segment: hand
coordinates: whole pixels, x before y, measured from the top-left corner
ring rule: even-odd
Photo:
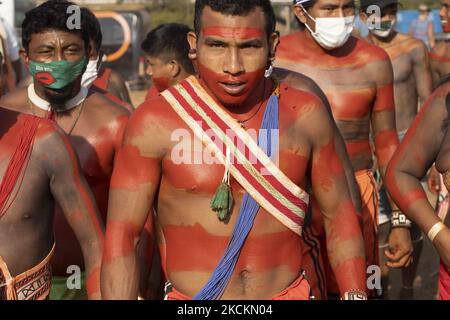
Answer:
[[[428,188],[430,192],[434,194],[438,194],[440,190],[441,183],[440,182],[440,176],[436,169],[434,165],[433,165],[429,173],[427,181]]]
[[[390,233],[388,241],[389,246],[384,252],[388,260],[386,265],[391,268],[406,268],[412,263],[413,259],[412,255],[413,251],[413,246],[409,229],[400,227],[398,228],[393,228]]]
[[[446,265],[450,270],[450,228],[444,228],[436,237],[433,243],[437,250],[445,266]]]

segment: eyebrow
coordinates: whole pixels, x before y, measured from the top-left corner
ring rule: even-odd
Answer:
[[[261,29],[257,28],[235,28],[223,27],[214,26],[210,27],[205,27],[201,30],[204,36],[214,36],[226,38],[232,38],[247,39],[256,38],[260,37],[264,35],[264,33]]]

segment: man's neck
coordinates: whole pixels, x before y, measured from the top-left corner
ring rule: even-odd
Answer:
[[[74,87],[74,92],[69,99],[68,99],[63,103],[64,107],[57,110],[54,106],[51,101],[49,101],[45,93],[45,89],[40,85],[36,85],[36,82],[34,82],[33,85],[28,93],[28,97],[31,102],[34,105],[39,108],[47,111],[52,110],[58,113],[64,113],[73,109],[79,105],[87,98],[88,89],[80,87],[79,86],[77,91]],[[33,91],[36,97],[33,100]]]
[[[392,46],[395,42],[398,32],[394,31],[392,34],[385,38],[380,38],[370,33],[369,34],[368,38],[371,43],[380,47],[383,48]]]

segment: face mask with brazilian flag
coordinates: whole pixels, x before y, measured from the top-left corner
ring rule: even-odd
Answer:
[[[30,60],[29,63],[29,69],[31,76],[44,86],[51,89],[61,89],[65,87],[71,83],[84,72],[87,64],[87,60],[85,56],[84,58],[78,61],[72,62],[64,60],[60,61],[54,61],[47,63],[42,63]]]

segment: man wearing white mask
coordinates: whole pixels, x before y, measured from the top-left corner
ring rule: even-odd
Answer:
[[[376,182],[372,174],[373,160],[373,153],[370,142],[370,134],[374,139],[375,153],[378,159],[378,165],[383,176],[387,165],[398,144],[398,139],[395,123],[395,107],[393,91],[393,71],[389,57],[385,51],[365,41],[352,36],[356,11],[354,0],[294,0],[294,12],[303,30],[282,38],[277,54],[277,66],[304,74],[315,80],[325,93],[329,100],[336,123],[344,139],[360,190],[363,204],[362,217],[362,227],[364,235],[367,266],[379,265],[377,236],[378,230],[377,217],[378,211]],[[305,253],[304,259],[310,262],[306,269],[309,274],[315,296],[323,298],[328,294],[330,298],[339,292],[325,254],[323,224],[317,212],[321,209],[313,207],[312,222],[309,228],[305,228],[303,240],[310,247],[310,251]],[[409,230],[397,227],[390,236],[389,266],[399,267],[410,263],[411,246],[408,245]],[[319,262],[322,257],[325,261],[325,268]],[[371,289],[382,289],[376,283]],[[374,273],[373,268],[368,269],[369,274]]]
[[[398,0],[361,0],[361,7],[360,16],[362,21],[366,23],[369,29],[368,41],[386,50],[393,64],[394,76],[394,92],[396,111],[396,126],[400,142],[402,141],[418,112],[419,107],[428,97],[432,91],[432,80],[427,47],[422,41],[408,35],[399,33],[395,29],[398,7]],[[422,247],[422,234],[416,225],[411,225],[411,235],[414,245],[413,261],[409,267],[402,270],[403,282],[401,298],[413,298],[413,284]],[[379,247],[381,251],[389,247],[387,239],[391,229],[390,221],[391,211],[386,199],[385,191],[382,187],[380,191],[379,216]],[[380,10],[380,19],[371,18],[370,6],[377,6]],[[389,269],[382,265],[385,287],[387,284]],[[379,254],[383,262],[383,254]]]
[[[81,81],[81,85],[105,96],[105,97],[133,112],[134,110],[132,106],[128,90],[122,78],[116,72],[109,68],[103,67],[103,62],[106,58],[104,54],[101,50],[102,40],[102,33],[100,24],[93,12],[86,8],[81,8],[84,18],[83,23],[89,35],[91,48],[89,60]]]

